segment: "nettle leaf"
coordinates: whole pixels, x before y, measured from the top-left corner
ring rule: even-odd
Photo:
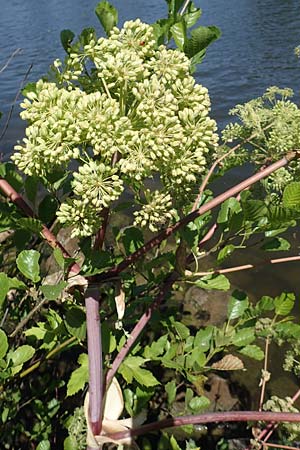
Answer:
[[[85,339],[86,335],[86,316],[84,312],[81,308],[77,306],[73,306],[67,310],[65,320],[64,322],[67,329],[72,336],[76,337],[79,341],[83,341]]]
[[[292,293],[282,293],[282,294],[274,299],[275,311],[277,315],[285,316],[289,314],[293,308],[295,303],[295,295]]]
[[[4,273],[0,273],[0,307],[1,307],[3,303],[10,288],[9,285],[9,280],[8,276]]]
[[[27,278],[31,280],[35,283],[40,280],[40,274],[39,276],[40,270],[39,263],[40,253],[35,250],[23,250],[18,256],[16,260],[17,267],[23,275]]]
[[[124,246],[125,251],[126,255],[128,255],[134,252],[144,245],[144,239],[143,234],[140,228],[131,226],[126,228],[122,230],[121,236],[121,240]]]
[[[133,379],[137,381],[140,384],[147,387],[155,386],[161,383],[153,376],[153,375],[149,370],[139,367],[146,361],[142,358],[137,356],[129,356],[124,360],[123,364],[119,367],[119,372],[128,383],[131,383]]]
[[[283,201],[283,205],[288,208],[295,208],[299,209],[300,207],[300,182],[291,182],[290,184],[285,187],[282,200]]]
[[[248,345],[239,350],[239,354],[240,353],[253,359],[260,361],[264,359],[264,353],[262,349],[259,346],[255,345]]]
[[[210,403],[210,401],[207,397],[201,396],[197,397],[194,397],[189,401],[188,406],[194,413],[199,412],[205,410],[209,407]]]
[[[1,359],[6,355],[8,348],[8,342],[7,337],[4,331],[0,329],[0,359]]]
[[[62,281],[55,285],[44,285],[40,286],[40,290],[43,294],[46,299],[49,300],[57,300],[60,296],[63,290],[68,284],[67,282],[63,281]]]
[[[118,12],[116,8],[107,1],[106,0],[102,0],[102,1],[98,3],[95,9],[96,16],[97,16],[107,35],[109,34],[113,27],[117,25],[118,21]]]
[[[230,289],[230,283],[226,276],[222,274],[210,274],[212,275],[207,275],[196,281],[194,284],[199,287],[203,289],[210,290],[219,290],[226,291]]]
[[[237,247],[232,244],[228,244],[230,245],[227,245],[219,251],[217,258],[217,262],[220,263],[222,263],[225,259],[231,255],[236,248]]]
[[[69,53],[72,42],[75,36],[75,35],[72,31],[68,29],[65,29],[61,31],[60,36],[61,43],[66,53]]]
[[[185,43],[186,37],[186,26],[184,21],[182,19],[181,21],[174,24],[170,29],[173,38],[178,48],[182,51]]]
[[[83,353],[79,356],[78,361],[79,365],[80,363],[80,367],[76,369],[72,372],[71,376],[67,385],[67,396],[71,396],[73,395],[84,388],[86,383],[88,382],[88,355],[84,353]]]
[[[241,317],[249,305],[249,301],[247,296],[244,292],[236,290],[232,293],[232,295],[228,304],[228,312],[227,314],[228,320],[233,320],[238,318]]]
[[[286,239],[279,237],[275,237],[275,238],[268,240],[262,245],[261,249],[267,251],[285,251],[290,249],[290,244]]]
[[[21,218],[20,220],[19,218],[17,225],[18,227],[29,231],[33,233],[39,234],[42,230],[42,227],[43,225],[41,221],[37,219],[31,218]]]
[[[165,385],[165,390],[167,394],[168,398],[168,404],[170,405],[175,401],[176,395],[176,391],[177,389],[175,380],[173,380],[169,382]]]

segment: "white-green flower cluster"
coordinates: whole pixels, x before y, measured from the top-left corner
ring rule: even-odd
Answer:
[[[299,413],[299,411],[293,404],[293,400],[289,397],[281,398],[274,395],[262,406],[265,411],[280,412],[284,412]],[[298,440],[300,436],[300,423],[289,423],[281,422],[278,429],[280,434],[286,438],[288,438],[289,442],[293,442],[294,440]]]
[[[94,233],[101,220],[101,210],[117,200],[126,186],[133,187],[137,203],[142,203],[146,197],[148,203],[136,214],[135,223],[155,230],[172,220],[174,209],[191,189],[194,183],[199,182],[217,145],[216,122],[209,117],[210,103],[207,89],[196,83],[190,73],[190,61],[182,52],[161,46],[157,47],[152,27],[138,20],[125,22],[123,29],[113,28],[108,38],[95,39],[92,35],[88,44],[81,46],[75,45],[64,64],[57,60],[54,64],[57,83],[39,80],[34,91],[28,93],[22,105],[24,111],[20,114],[29,124],[24,141],[16,146],[13,158],[17,166],[27,174],[47,178],[50,173],[58,169],[79,167],[74,173],[72,197],[61,205],[58,215],[60,222],[74,225],[73,235],[84,236]],[[150,193],[145,188],[145,181],[158,176],[163,190]]]
[[[145,192],[145,196],[147,201],[142,207],[139,211],[135,211],[134,214],[135,218],[134,223],[135,225],[139,225],[143,227],[148,226],[150,230],[154,232],[158,230],[161,226],[168,222],[176,215],[176,211],[172,207],[172,199],[170,194],[161,192],[157,190],[152,192],[148,188]]]

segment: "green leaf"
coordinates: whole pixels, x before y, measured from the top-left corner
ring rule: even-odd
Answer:
[[[237,214],[241,211],[241,207],[239,202],[236,198],[232,197],[222,203],[217,219],[217,223],[223,224],[228,222],[230,217],[232,217],[233,214]]]
[[[172,435],[170,439],[171,450],[181,450],[181,448],[178,444],[174,436]]]
[[[0,307],[1,307],[3,303],[10,288],[9,285],[9,279],[5,273],[0,273]]]
[[[187,28],[190,28],[197,23],[197,22],[201,16],[202,12],[201,9],[195,7],[194,3],[192,2],[190,2],[187,10],[184,14],[183,17],[183,21],[184,19]]]
[[[206,26],[200,26],[192,30],[190,39],[187,39],[184,47],[184,51],[189,58],[194,58],[198,55],[200,56],[212,42],[219,38],[222,35],[218,27],[212,26],[204,27]]]
[[[57,300],[65,287],[66,287],[68,283],[64,281],[62,281],[55,285],[44,285],[40,286],[40,290],[43,294],[46,299],[49,300]]]
[[[210,275],[207,275],[202,277],[198,280],[194,282],[195,285],[203,289],[210,290],[219,290],[226,291],[230,289],[230,283],[226,276],[222,274],[214,274]]]
[[[140,248],[144,243],[144,239],[143,234],[140,228],[135,227],[131,227],[125,228],[122,232],[121,239],[125,249],[126,255],[128,255],[134,252]]]
[[[255,308],[258,311],[269,311],[274,310],[275,307],[273,298],[268,296],[263,296],[256,305]]]
[[[188,338],[190,334],[190,332],[187,326],[186,327],[183,323],[176,321],[175,320],[172,324],[176,332],[180,339],[180,340],[184,340]]]
[[[291,293],[282,293],[282,294],[274,299],[275,311],[276,314],[281,316],[285,316],[289,314],[293,308],[295,303],[295,295]]]
[[[51,450],[50,442],[48,440],[44,440],[40,442],[36,448],[36,450]]]
[[[58,208],[58,203],[55,197],[49,194],[50,195],[46,195],[40,203],[38,209],[38,215],[40,219],[43,223],[48,223],[52,221],[55,218],[56,212]]]
[[[11,353],[10,354],[10,358],[12,361],[14,366],[19,366],[31,359],[35,352],[35,349],[31,346],[27,345],[23,345],[19,347],[16,350]]]
[[[13,235],[13,242],[16,247],[17,251],[19,252],[27,248],[28,244],[32,237],[32,232],[27,229],[16,229]],[[18,226],[19,224],[15,225]]]
[[[212,335],[213,337],[214,327],[210,325],[205,328],[198,331],[195,337],[194,342],[194,347],[196,347],[200,348],[202,352],[205,352],[209,350],[211,343]]]
[[[232,244],[228,244],[230,245],[227,245],[223,248],[222,248],[218,254],[217,258],[217,262],[220,263],[221,263],[228,257],[232,254],[236,247]]]
[[[299,341],[300,337],[300,325],[293,322],[287,321],[289,322],[282,322],[275,325],[276,329],[276,332],[280,334],[284,339],[288,339],[293,338]]]
[[[4,331],[0,329],[0,359],[1,359],[6,355],[8,348],[8,342],[7,337]]]
[[[23,250],[18,256],[16,260],[17,267],[23,275],[27,278],[31,280],[35,283],[41,279],[39,275],[40,271],[39,263],[40,253],[35,250]]]
[[[42,230],[42,223],[40,220],[32,218],[21,218],[20,220],[19,218],[17,225],[18,227],[29,231],[33,233],[39,234]]]
[[[27,197],[29,201],[31,201],[33,204],[35,201],[38,189],[39,180],[37,177],[31,176],[27,176],[24,183],[25,191]]]
[[[254,329],[252,328],[245,328],[238,331],[233,335],[232,342],[235,346],[240,347],[245,346],[252,343],[255,339]]]
[[[203,370],[203,368],[206,362],[206,357],[201,348],[195,347],[194,347],[192,351],[188,354],[186,355],[185,366],[188,369],[192,369],[195,371]]]
[[[186,27],[184,22],[182,21],[175,23],[170,29],[173,38],[178,48],[182,51],[185,43],[186,35]]]
[[[64,441],[64,450],[80,450],[79,444],[74,436],[68,436]]]
[[[67,396],[71,396],[73,395],[84,388],[86,383],[88,382],[88,355],[84,353],[83,353],[79,356],[78,361],[79,365],[80,363],[80,367],[76,369],[72,372],[71,376],[67,385]]]
[[[162,335],[158,340],[153,342],[150,346],[146,346],[144,352],[144,354],[145,358],[152,359],[156,358],[164,353],[165,349],[168,339],[168,335]]]
[[[269,251],[285,251],[290,249],[290,244],[286,239],[279,237],[275,237],[275,238],[268,240],[263,244],[261,248],[264,250]]]
[[[73,39],[74,39],[75,35],[72,31],[68,29],[65,29],[61,31],[60,36],[61,43],[66,53],[69,53]]]
[[[244,215],[244,217],[246,221],[255,222],[262,218],[266,216],[268,211],[267,210],[265,203],[263,201],[253,200],[248,200],[244,202],[242,202],[242,206]]]
[[[9,162],[5,162],[2,166],[4,169],[5,174],[3,175],[2,175],[9,184],[19,193],[23,186],[23,179],[16,169],[16,167],[13,163]]]
[[[100,273],[111,267],[112,263],[112,257],[111,253],[103,251],[96,251],[88,249],[88,253],[85,255],[85,259],[83,264],[81,273],[85,276],[92,276]]]
[[[169,382],[165,385],[165,390],[167,394],[168,398],[168,404],[171,405],[175,400],[176,396],[176,392],[177,388],[176,389],[176,384],[175,380],[173,380]]]
[[[109,354],[113,352],[116,348],[117,347],[116,343],[116,339],[112,331],[108,327],[106,322],[103,322],[101,326],[102,346],[102,350],[104,354]]]
[[[243,292],[236,290],[232,293],[232,295],[228,304],[228,310],[227,317],[228,315],[228,320],[233,320],[238,318],[241,317],[247,308],[249,304],[248,298],[246,294]]]
[[[139,383],[144,386],[149,387],[154,386],[160,384],[158,380],[154,377],[150,371],[140,367],[145,361],[142,357],[129,356],[124,360],[123,364],[119,367],[119,372],[129,384],[134,379]]]
[[[288,208],[295,208],[299,209],[300,207],[300,182],[291,182],[290,184],[285,187],[282,200],[283,201],[283,205]]]
[[[240,353],[253,359],[260,361],[264,359],[264,353],[261,349],[261,348],[256,345],[248,345],[239,350]]]
[[[95,12],[97,16],[107,35],[109,34],[113,27],[117,25],[118,21],[118,12],[116,8],[107,1],[106,0],[102,0],[102,1],[98,3],[95,9]]]
[[[79,39],[80,43],[81,41],[82,46],[88,45],[92,39],[96,41],[97,39],[96,33],[94,28],[90,27],[86,27],[88,28],[84,28],[80,34]]]
[[[195,413],[208,409],[210,404],[210,400],[207,397],[201,396],[197,397],[193,397],[190,401],[188,405],[191,410]]]
[[[86,336],[86,316],[84,312],[80,307],[74,306],[67,310],[65,320],[65,325],[70,334],[75,337],[80,341],[84,340]]]

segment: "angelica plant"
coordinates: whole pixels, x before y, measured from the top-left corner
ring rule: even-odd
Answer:
[[[137,20],[125,23],[122,29],[114,27],[107,38],[94,39],[93,34],[84,46],[72,50],[64,63],[55,60],[54,67],[57,82],[39,80],[34,89],[26,93],[21,117],[29,123],[23,143],[17,144],[12,158],[18,168],[28,175],[32,175],[49,180],[53,171],[75,167],[72,178],[72,196],[62,202],[57,214],[58,221],[73,227],[72,236],[91,236],[101,225],[101,210],[113,206],[120,198],[124,190],[132,189],[138,210],[134,213],[135,223],[154,231],[169,223],[180,210],[196,182],[200,182],[209,162],[213,157],[218,140],[215,121],[209,117],[210,103],[207,89],[196,83],[190,73],[191,63],[184,53],[176,49],[169,49],[163,45],[157,46],[152,27]],[[147,183],[155,177],[159,178],[161,189],[150,192]],[[94,84],[86,85],[86,79],[93,80]]]

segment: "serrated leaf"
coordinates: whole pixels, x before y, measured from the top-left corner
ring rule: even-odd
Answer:
[[[143,234],[140,228],[131,226],[126,228],[122,231],[121,239],[125,249],[126,255],[128,255],[134,252],[140,248],[144,243],[144,239]]]
[[[6,274],[2,272],[1,274],[0,272],[0,307],[1,307],[4,301],[9,290],[9,279]]]
[[[40,286],[40,290],[43,294],[46,299],[49,300],[57,300],[60,296],[63,290],[68,284],[67,282],[63,281],[62,281],[54,285],[44,285]]]
[[[19,218],[17,225],[18,227],[29,231],[33,233],[39,234],[42,230],[42,225],[43,225],[41,221],[37,219],[31,218],[21,218],[20,220]]]
[[[24,276],[29,279],[36,283],[41,279],[39,275],[40,271],[39,263],[40,253],[35,250],[23,250],[18,256],[16,260],[17,267]]]
[[[279,237],[275,237],[275,238],[268,240],[261,246],[262,250],[269,251],[285,251],[290,249],[290,244],[286,239]]]
[[[239,350],[239,354],[240,353],[253,359],[260,361],[264,359],[264,353],[261,349],[261,348],[256,345],[248,345]]]
[[[75,35],[72,31],[68,29],[65,29],[61,31],[60,36],[61,43],[66,53],[69,53],[72,42],[75,36]]]
[[[294,208],[299,209],[300,207],[300,182],[291,182],[290,184],[285,187],[282,200],[283,201],[283,205],[288,208]]]
[[[78,361],[79,365],[80,363],[80,367],[76,369],[72,372],[71,376],[67,385],[67,396],[69,396],[73,395],[84,388],[86,383],[88,382],[88,355],[84,353],[83,353],[79,356]]]
[[[189,401],[188,406],[194,413],[199,412],[205,410],[209,407],[210,403],[210,401],[207,397],[201,396],[197,397],[194,397]]]
[[[8,342],[7,337],[4,331],[0,329],[0,359],[1,359],[6,355],[8,348]]]
[[[186,41],[184,48],[184,50],[188,57],[191,58],[203,51],[215,40],[219,38],[222,35],[218,27],[212,26],[204,27],[206,26],[200,26],[192,30],[191,34],[191,38]]]
[[[227,313],[228,320],[233,320],[238,318],[241,317],[247,308],[249,304],[249,302],[246,294],[243,292],[235,290],[232,294],[228,304],[228,315]]]
[[[295,295],[291,293],[282,293],[282,294],[274,299],[275,311],[276,314],[281,316],[285,316],[289,314],[293,308],[295,303]]]
[[[218,370],[232,371],[237,370],[242,370],[244,369],[244,365],[241,359],[231,354],[229,354],[225,356],[220,360],[212,364],[211,368]]]
[[[222,274],[213,274],[211,275],[207,275],[202,277],[194,283],[197,286],[203,289],[210,290],[219,290],[226,291],[230,289],[230,283],[226,276]]]
[[[138,383],[144,386],[148,387],[155,386],[161,383],[154,377],[152,373],[148,370],[140,367],[145,361],[143,358],[136,356],[128,356],[124,361],[122,365],[120,366],[119,371],[124,378],[130,384],[134,378]]]
[[[50,442],[48,440],[44,440],[40,442],[36,448],[36,450],[49,450],[51,449]]]
[[[176,397],[176,393],[177,387],[176,389],[176,384],[175,380],[173,380],[169,382],[165,385],[165,390],[167,394],[168,398],[168,404],[171,405],[174,401]]]
[[[70,334],[75,337],[80,341],[84,340],[86,336],[86,316],[83,310],[77,306],[73,306],[67,310],[65,320],[65,325]]]
[[[10,358],[12,361],[14,366],[18,366],[23,364],[29,360],[31,359],[35,352],[35,349],[31,346],[27,345],[23,345],[19,347],[16,350],[11,353],[10,354]]]
[[[175,23],[170,29],[173,38],[177,46],[182,51],[185,43],[186,35],[186,28],[185,24],[182,19],[182,21]]]
[[[244,217],[246,221],[255,222],[262,218],[266,216],[268,211],[266,206],[264,202],[263,201],[255,200],[246,200],[248,201],[242,202],[242,206],[244,215]]]
[[[102,1],[98,3],[95,9],[95,12],[97,16],[107,35],[109,34],[113,27],[117,25],[118,21],[118,12],[116,8],[107,1],[106,0],[102,0]]]

